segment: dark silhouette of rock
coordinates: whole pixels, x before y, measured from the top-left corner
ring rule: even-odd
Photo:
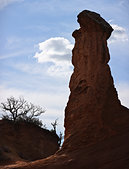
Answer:
[[[32,161],[40,159],[45,158],[53,154],[59,149],[59,145],[58,142],[59,138],[56,134],[49,131],[50,130],[43,129],[33,124],[32,124],[25,122],[20,122],[14,123],[13,121],[5,120],[0,120],[0,165],[8,164],[10,163],[14,163],[17,161]]]
[[[68,103],[66,107],[65,114],[65,136],[64,143],[61,150],[54,155],[46,159],[38,161],[17,167],[15,168],[34,169],[81,169],[125,169],[129,168],[129,111],[126,107],[122,106],[119,100],[113,81],[108,63],[110,58],[110,57],[107,45],[107,40],[110,36],[113,30],[111,26],[98,14],[87,10],[83,10],[78,16],[78,21],[80,25],[80,29],[73,32],[73,36],[75,39],[75,45],[73,51],[72,62],[74,66],[74,71],[71,77],[70,83],[69,87],[71,92],[70,94]]]

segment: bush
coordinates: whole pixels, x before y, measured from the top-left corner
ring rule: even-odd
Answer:
[[[43,113],[46,111],[44,110],[39,106],[35,106],[34,104],[30,103],[29,103],[23,98],[16,99],[13,97],[9,97],[11,98],[7,98],[7,101],[3,103],[1,103],[1,108],[6,114],[5,116],[3,113],[2,118],[4,120],[10,120],[14,122],[14,123],[18,122],[23,121],[36,125],[40,127],[42,127],[42,121],[37,118],[38,117]]]
[[[42,121],[37,118],[28,118],[30,117],[26,118],[26,120],[25,121],[29,123],[33,124],[37,126],[42,127],[43,123],[42,125]]]

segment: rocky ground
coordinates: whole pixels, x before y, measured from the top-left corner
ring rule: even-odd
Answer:
[[[14,123],[13,121],[4,120],[0,120],[0,165],[6,165],[11,163],[11,164],[20,162],[20,163],[24,162],[32,161],[44,158],[49,156],[53,154],[59,149],[58,140],[59,139],[57,135],[49,131],[50,130],[43,129],[39,127],[32,124],[27,123],[23,122],[19,122],[15,124]]]

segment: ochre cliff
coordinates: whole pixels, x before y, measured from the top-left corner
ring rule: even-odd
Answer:
[[[71,77],[70,84],[70,94],[68,103],[65,110],[65,136],[64,143],[61,150],[54,155],[50,157],[43,160],[33,162],[25,165],[17,166],[10,167],[10,168],[33,169],[80,169],[125,169],[129,168],[129,111],[126,107],[122,106],[119,100],[113,81],[108,63],[110,58],[108,49],[107,44],[107,40],[110,36],[113,30],[111,26],[97,13],[85,10],[81,12],[78,16],[78,21],[80,25],[80,29],[73,32],[73,36],[75,39],[75,45],[73,51],[72,62],[74,66],[74,71]]]

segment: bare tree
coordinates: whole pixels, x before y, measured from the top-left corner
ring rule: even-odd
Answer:
[[[35,119],[35,117],[37,117],[41,115],[41,114],[45,112],[45,110],[44,110],[39,106],[35,106],[34,104],[30,103],[29,103],[23,98],[16,99],[13,97],[9,97],[11,98],[7,98],[7,101],[3,103],[1,103],[1,108],[4,112],[9,113],[9,115],[5,115],[10,119],[14,121],[14,122],[18,120],[20,118],[25,120],[28,119]]]
[[[23,116],[22,114],[23,117],[27,115],[30,119],[40,116],[41,114],[45,112],[45,110],[44,110],[39,106],[35,106],[34,104],[30,103],[26,103],[23,107]]]
[[[23,113],[22,109],[23,109],[24,104],[26,104],[26,101],[22,98],[16,99],[13,97],[7,98],[7,100],[5,103],[1,103],[1,108],[4,112],[8,113],[9,112],[10,113],[9,116],[11,119],[11,120],[16,121],[17,118],[20,117]]]
[[[58,124],[57,121],[59,120],[57,119],[52,123],[51,124],[53,128],[52,131],[54,131],[56,134],[56,128]]]

